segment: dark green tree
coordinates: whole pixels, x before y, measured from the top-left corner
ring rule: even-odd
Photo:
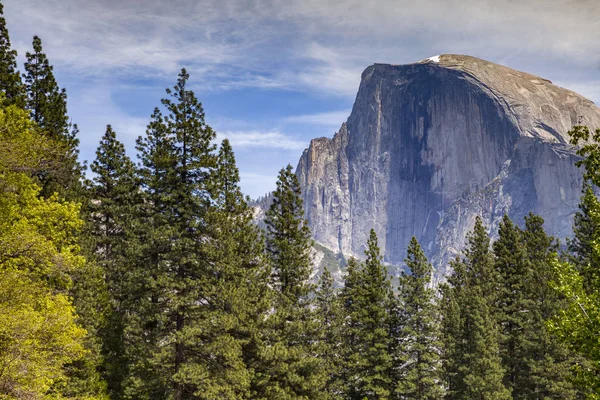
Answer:
[[[504,371],[499,353],[498,340],[499,335],[495,317],[494,307],[497,297],[499,278],[494,268],[494,260],[490,248],[490,240],[481,218],[477,217],[473,231],[469,233],[463,259],[452,264],[456,272],[449,281],[452,286],[445,288],[443,292],[447,297],[442,300],[444,315],[443,342],[450,347],[444,352],[444,371],[449,389],[446,397],[452,399],[511,399],[510,391],[503,384]],[[448,356],[454,357],[449,361]]]
[[[526,348],[526,356],[525,360],[527,381],[524,388],[518,389],[522,394],[521,398],[569,399],[584,397],[577,394],[572,383],[574,379],[572,370],[573,366],[583,367],[583,360],[577,359],[557,337],[548,331],[546,323],[565,307],[565,301],[548,284],[557,280],[553,265],[557,257],[558,243],[553,237],[547,235],[543,227],[544,221],[541,217],[530,213],[525,219],[525,228],[522,232],[523,243],[525,247],[530,270],[530,274],[526,289],[526,295],[530,300],[532,305],[523,334],[525,338]]]
[[[323,398],[337,399],[343,394],[343,383],[341,380],[341,355],[343,343],[342,336],[343,322],[342,305],[340,299],[335,290],[333,276],[329,270],[325,269],[319,279],[319,285],[315,295],[316,299],[316,312],[318,317],[319,327],[319,356],[322,360],[325,367],[325,373],[327,377],[327,382],[324,389]]]
[[[580,270],[583,277],[586,290],[590,290],[595,282],[600,281],[600,269],[593,265],[592,260],[592,243],[594,239],[600,231],[600,227],[595,222],[590,213],[600,209],[600,203],[594,192],[593,188],[589,183],[585,183],[582,190],[583,194],[579,206],[579,211],[575,214],[573,226],[573,238],[568,241],[568,249],[570,253],[570,261]]]
[[[168,397],[173,385],[170,372],[163,367],[160,344],[165,337],[169,320],[169,304],[164,294],[169,262],[168,258],[175,235],[175,228],[170,226],[174,201],[171,195],[171,189],[175,184],[175,169],[177,161],[174,152],[173,138],[168,133],[162,112],[156,107],[148,124],[145,136],[137,139],[136,146],[140,163],[137,169],[138,178],[142,188],[143,202],[139,212],[141,231],[139,238],[140,244],[131,277],[137,290],[131,293],[133,299],[132,310],[124,330],[125,342],[125,356],[128,361],[128,370],[122,384],[124,399],[141,399],[148,400]]]
[[[205,122],[202,105],[187,87],[189,75],[182,69],[176,87],[167,90],[168,98],[162,100],[166,116],[158,108],[154,112],[145,137],[138,139],[137,147],[141,158],[140,176],[146,197],[144,246],[141,257],[147,270],[141,284],[146,290],[143,300],[136,302],[141,309],[136,314],[136,330],[131,331],[130,336],[146,336],[145,340],[132,347],[133,357],[138,356],[127,384],[127,396],[134,398],[158,398],[171,397],[178,400],[197,394],[205,380],[204,367],[208,361],[203,354],[196,351],[205,338],[200,328],[204,321],[208,274],[210,270],[208,259],[199,252],[207,238],[206,217],[210,203],[210,181],[216,158],[212,141],[216,135]]]
[[[448,281],[440,286],[440,292],[441,298],[440,303],[442,356],[441,354],[442,367],[441,369],[443,381],[445,382],[445,398],[452,399],[457,399],[461,393],[465,391],[464,381],[460,370],[463,347],[462,336],[463,338],[464,315],[461,311],[461,304],[466,304],[464,299],[466,279],[466,267],[458,257],[450,262],[452,273],[448,277]]]
[[[102,270],[103,284],[107,291],[108,299],[103,311],[103,320],[100,326],[94,327],[103,343],[104,368],[111,397],[118,398],[122,397],[122,380],[126,375],[128,363],[124,347],[126,342],[124,334],[128,316],[132,311],[136,283],[132,275],[136,268],[137,250],[140,246],[138,239],[141,233],[140,212],[143,199],[134,164],[126,154],[123,144],[118,140],[112,127],[108,125],[96,152],[96,158],[91,165],[91,170],[95,174],[89,186],[89,202],[85,211],[88,221],[86,247],[89,253],[88,259]]]
[[[388,278],[387,269],[383,264],[378,245],[375,231],[371,230],[365,253],[367,258],[361,269],[353,262],[349,263],[346,283],[343,294],[344,310],[346,321],[344,328],[344,336],[346,349],[343,362],[345,389],[344,398],[361,400],[366,399],[386,399],[391,397],[393,388],[391,373],[393,357],[389,351],[391,347],[389,333],[389,303],[391,288],[391,284]]]
[[[17,65],[17,54],[16,50],[12,49],[9,35],[3,10],[4,6],[0,2],[0,86],[4,95],[2,105],[7,106],[14,104],[20,108],[24,108],[26,104],[26,99],[25,90]]]
[[[267,235],[266,241],[268,254],[272,262],[273,275],[272,279],[275,287],[283,296],[289,298],[293,305],[297,303],[310,292],[311,287],[308,283],[311,270],[311,254],[312,242],[310,230],[305,219],[300,186],[297,178],[293,171],[292,166],[288,165],[285,169],[280,170],[272,204],[266,215]]]
[[[260,331],[271,305],[271,293],[268,287],[269,270],[262,236],[258,228],[253,222],[253,214],[242,194],[239,184],[239,174],[232,149],[228,140],[223,140],[218,153],[215,168],[210,181],[211,205],[206,215],[207,239],[203,243],[201,253],[208,263],[207,277],[202,295],[206,305],[203,309],[203,317],[194,322],[195,339],[186,344],[186,348],[201,356],[195,367],[195,373],[205,378],[194,385],[196,399],[250,399],[254,396],[252,389],[253,372],[259,363],[262,346]]]
[[[53,68],[49,63],[48,59],[42,48],[42,40],[37,36],[33,37],[33,52],[27,52],[26,56],[24,80],[27,96],[27,108],[31,113],[31,117],[40,128],[43,134],[57,143],[56,152],[51,156],[52,162],[40,176],[43,197],[47,197],[56,192],[70,199],[80,200],[82,193],[81,183],[82,169],[77,160],[79,140],[77,137],[79,132],[77,126],[71,124],[67,112],[67,97],[65,89],[60,89],[54,76]]]
[[[281,399],[304,398],[320,398],[326,378],[323,371],[322,361],[318,359],[318,341],[314,340],[318,330],[316,318],[312,309],[310,293],[314,287],[309,280],[312,267],[311,249],[312,245],[310,230],[305,219],[299,182],[290,165],[280,171],[272,204],[266,215],[267,234],[266,239],[266,249],[272,268],[271,284],[275,291],[274,310],[265,329],[266,350],[263,355],[263,365],[257,376],[257,389],[259,396]]]
[[[526,249],[522,241],[520,228],[514,225],[508,216],[505,214],[499,226],[499,237],[493,246],[495,258],[495,267],[499,277],[499,288],[496,305],[497,315],[496,315],[500,331],[500,347],[505,373],[504,383],[510,389],[514,398],[521,399],[528,378],[526,361],[528,344],[525,331],[531,317],[532,309],[535,305],[527,295],[528,284],[531,280],[531,272],[528,261]]]
[[[430,286],[433,269],[417,240],[413,237],[408,247],[405,263],[409,270],[408,274],[403,272],[400,278],[398,287],[401,313],[401,326],[400,330],[401,344],[398,350],[402,364],[400,378],[395,389],[398,398],[405,399],[440,399],[444,396],[440,376],[440,330],[438,318],[439,312],[435,297],[435,292]]]

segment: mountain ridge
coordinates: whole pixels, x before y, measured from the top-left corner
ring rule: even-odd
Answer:
[[[313,139],[300,158],[296,171],[302,187],[306,217],[317,242],[334,253],[361,258],[370,228],[377,231],[385,261],[394,265],[402,264],[408,243],[413,234],[420,241],[437,270],[439,280],[447,274],[447,261],[459,253],[464,245],[465,234],[472,228],[476,216],[480,214],[493,235],[501,217],[506,213],[517,223],[530,211],[545,217],[548,232],[561,240],[570,235],[573,216],[577,209],[582,181],[581,172],[573,164],[578,158],[568,142],[568,130],[579,124],[600,128],[600,111],[593,102],[574,92],[558,87],[546,79],[470,56],[443,54],[416,63],[400,65],[375,64],[366,68],[350,115],[333,137]]]

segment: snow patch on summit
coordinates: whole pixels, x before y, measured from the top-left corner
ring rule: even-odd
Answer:
[[[440,55],[436,55],[436,56],[431,57],[427,59],[427,60],[437,63],[441,62],[440,61]]]

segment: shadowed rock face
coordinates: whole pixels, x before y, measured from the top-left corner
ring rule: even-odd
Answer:
[[[567,144],[569,128],[579,123],[600,128],[600,110],[590,101],[570,91],[560,88],[541,78],[468,56],[443,55],[438,58],[408,65],[373,65],[365,70],[351,115],[332,139],[323,138],[315,139],[301,157],[296,172],[302,184],[307,218],[316,241],[335,252],[351,255],[362,255],[371,227],[377,231],[386,262],[401,265],[411,236],[417,236],[442,277],[446,273],[445,264],[449,257],[459,253],[464,243],[464,236],[473,226],[476,216],[481,215],[493,232],[504,212],[518,222],[530,211],[544,216],[548,232],[560,238],[568,236],[580,196],[581,172],[574,166],[575,154]]]

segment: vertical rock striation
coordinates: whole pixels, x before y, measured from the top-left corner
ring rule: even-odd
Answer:
[[[600,128],[600,110],[590,101],[573,92],[557,87],[547,80],[472,57],[453,55],[442,55],[416,64],[402,65],[372,65],[365,70],[351,114],[332,139],[314,139],[299,161],[297,172],[303,188],[306,215],[316,241],[334,252],[349,255],[362,255],[370,228],[376,229],[387,263],[401,264],[411,236],[417,237],[438,269],[440,277],[444,275],[446,261],[462,248],[465,233],[472,228],[476,215],[482,215],[493,230],[505,212],[518,223],[530,211],[545,217],[548,232],[560,238],[568,236],[580,196],[581,172],[574,166],[575,154],[568,144],[567,130],[578,123]]]

